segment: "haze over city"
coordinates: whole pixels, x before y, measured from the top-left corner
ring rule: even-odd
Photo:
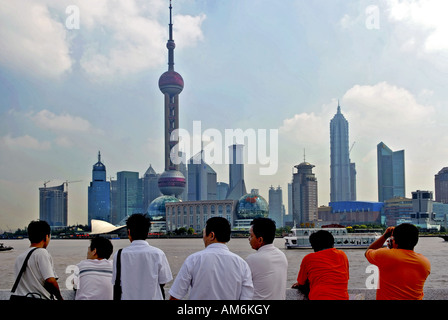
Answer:
[[[287,184],[291,182],[293,166],[305,160],[313,164],[318,183],[319,205],[328,205],[330,197],[330,143],[329,124],[339,105],[348,122],[352,160],[357,165],[357,200],[378,201],[376,147],[381,141],[394,150],[405,150],[406,195],[416,190],[434,190],[434,175],[448,164],[447,118],[448,92],[448,23],[445,16],[448,9],[448,2],[432,0],[391,1],[319,1],[229,0],[223,1],[173,0],[173,23],[176,46],[175,67],[185,81],[179,104],[180,127],[192,133],[194,121],[201,121],[202,131],[211,128],[224,133],[225,129],[278,130],[278,171],[272,175],[260,175],[260,164],[249,164],[244,168],[247,191],[255,187],[266,200],[270,185],[283,188],[283,202],[287,206]],[[163,96],[157,84],[160,76],[167,69],[168,0],[133,1],[67,1],[45,0],[37,2],[0,0],[0,42],[4,44],[0,56],[0,229],[23,228],[30,220],[39,218],[39,188],[48,180],[48,187],[69,181],[68,224],[87,224],[87,188],[91,179],[91,171],[100,150],[109,177],[116,177],[116,172],[126,170],[144,173],[150,164],[159,173],[163,172]],[[212,164],[219,181],[228,182],[228,166]]]

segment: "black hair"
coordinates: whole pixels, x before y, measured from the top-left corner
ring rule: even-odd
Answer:
[[[315,252],[326,249],[333,248],[334,244],[334,239],[333,235],[329,232],[325,230],[320,230],[316,232],[311,234],[309,238],[310,243]]]
[[[393,229],[393,236],[394,240],[398,247],[398,248],[402,249],[413,250],[418,242],[419,236],[419,232],[417,227],[411,224],[407,223],[403,223]]]
[[[226,243],[230,240],[231,232],[231,228],[230,224],[228,220],[222,217],[213,217],[209,219],[208,219],[206,223],[205,234],[208,235],[212,232],[214,232],[216,239],[220,242]]]
[[[262,237],[265,244],[272,244],[275,238],[276,226],[275,221],[272,220],[272,219],[260,217],[252,220],[251,224],[253,227],[253,232],[257,238]]]
[[[113,251],[113,246],[110,240],[103,237],[98,236],[91,239],[90,249],[92,250],[96,249],[96,253],[98,256],[98,258],[105,259],[109,259]]]
[[[146,214],[133,214],[127,218],[126,223],[127,228],[130,232],[130,234],[133,240],[144,240],[146,239],[150,229],[150,219],[148,215]]]
[[[28,236],[31,243],[38,243],[46,239],[46,236],[51,234],[51,229],[49,225],[46,221],[42,220],[38,220],[36,221],[31,221],[28,226],[27,233],[28,231]]]

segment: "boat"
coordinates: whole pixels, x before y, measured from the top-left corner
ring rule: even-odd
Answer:
[[[286,249],[296,248],[305,249],[312,249],[309,239],[310,235],[320,230],[324,230],[330,232],[333,236],[335,241],[334,244],[334,248],[341,249],[366,249],[372,243],[381,236],[381,233],[375,232],[349,233],[346,228],[336,227],[338,228],[295,228],[291,229],[291,233],[287,236],[284,237]]]
[[[4,244],[2,243],[0,243],[0,251],[8,251],[13,249],[13,247],[9,246],[4,246]]]
[[[448,235],[439,235],[439,237],[443,238],[445,241],[448,241]]]

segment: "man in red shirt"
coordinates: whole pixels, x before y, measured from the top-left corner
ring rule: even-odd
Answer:
[[[379,267],[379,285],[376,296],[376,300],[421,300],[423,297],[423,287],[431,268],[429,260],[421,254],[414,252],[414,248],[418,241],[418,228],[411,224],[404,223],[396,227],[389,227],[382,236],[369,246],[365,254],[368,261]],[[390,238],[390,249],[383,246],[388,238]]]
[[[292,285],[292,288],[296,288],[307,294],[309,289],[308,296],[309,300],[349,300],[348,290],[349,268],[348,260],[346,254],[342,251],[334,248],[334,237],[327,231],[321,230],[310,235],[310,242],[312,247],[315,252],[305,256],[302,260],[296,283]]]

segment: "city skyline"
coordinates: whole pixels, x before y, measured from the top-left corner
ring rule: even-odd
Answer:
[[[376,145],[382,140],[393,150],[406,150],[406,197],[414,190],[434,190],[434,175],[446,166],[447,150],[444,132],[448,98],[446,77],[448,46],[446,39],[448,27],[443,14],[448,8],[448,4],[438,1],[380,1],[373,7],[370,1],[317,1],[312,3],[263,1],[230,1],[220,2],[180,0],[173,1],[174,13],[173,18],[176,47],[176,69],[186,81],[180,100],[180,127],[190,131],[193,121],[201,121],[204,129],[277,129],[279,133],[278,173],[268,176],[259,175],[259,165],[246,165],[244,169],[247,190],[258,189],[266,200],[271,184],[287,190],[294,166],[301,162],[302,150],[306,148],[307,160],[315,165],[314,172],[319,183],[319,205],[327,205],[330,199],[330,143],[329,124],[336,111],[338,99],[350,127],[350,141],[355,142],[349,158],[357,165],[357,199],[361,201],[377,201]],[[166,49],[169,0],[117,2],[108,6],[101,0],[94,5],[76,1],[45,0],[38,3],[0,1],[1,41],[8,44],[0,55],[0,229],[21,228],[39,216],[39,189],[46,180],[52,186],[68,181],[83,181],[69,185],[68,224],[87,223],[87,189],[96,155],[100,149],[110,178],[120,171],[138,171],[142,176],[151,163],[157,173],[163,173],[163,100],[156,82],[167,67]],[[210,165],[217,173],[217,181],[228,183],[228,165]],[[79,27],[76,26],[76,9],[79,9]]]

